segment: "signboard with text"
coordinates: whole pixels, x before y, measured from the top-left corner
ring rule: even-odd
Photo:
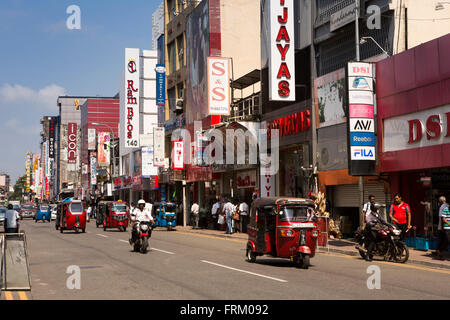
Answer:
[[[229,115],[230,113],[231,94],[230,87],[230,58],[208,57],[208,110],[210,115]]]
[[[140,122],[140,90],[140,49],[135,49],[125,48],[125,95],[124,99],[125,103],[124,114],[125,124],[124,122],[125,133],[124,142],[125,148],[136,148],[140,147],[140,143],[139,136],[140,132],[139,128]]]
[[[73,164],[77,162],[77,134],[78,132],[77,127],[77,123],[68,123],[68,146],[67,159],[68,163],[72,163]]]
[[[175,169],[183,169],[185,168],[184,163],[184,141],[180,140],[176,141],[172,141],[172,168]]]
[[[347,64],[346,75],[346,82],[348,97],[348,111],[349,109],[348,130],[349,175],[365,176],[376,175],[375,129],[374,108],[373,81],[373,67],[372,63],[355,62]]]

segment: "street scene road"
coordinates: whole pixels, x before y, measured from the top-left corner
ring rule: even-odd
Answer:
[[[409,265],[380,262],[367,262],[361,259],[334,254],[319,254],[311,260],[311,267],[307,270],[295,268],[289,260],[264,257],[259,257],[254,265],[245,261],[245,239],[222,238],[180,231],[169,232],[162,228],[155,229],[150,240],[151,250],[146,254],[132,252],[128,240],[129,234],[113,230],[105,232],[90,222],[85,234],[68,231],[62,234],[54,229],[54,223],[38,223],[28,220],[21,224],[27,236],[32,289],[27,295],[29,299],[106,299],[211,300],[243,299],[258,300],[270,299],[281,300],[304,299],[450,299],[450,270],[428,268]],[[366,269],[371,265],[377,265],[381,271],[381,289],[368,289],[367,282],[369,275]],[[67,280],[71,275],[66,272],[69,266],[79,266],[81,274],[81,289],[68,289]]]

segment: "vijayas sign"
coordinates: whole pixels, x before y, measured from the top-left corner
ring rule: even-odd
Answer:
[[[271,0],[269,3],[270,8],[269,12],[270,16],[270,32],[269,43],[270,47],[269,58],[269,99],[273,101],[295,101],[295,77],[294,32],[294,0]]]
[[[140,83],[140,49],[134,49],[126,48],[125,53],[125,95],[124,99],[125,105],[125,148],[135,148],[140,147],[139,132],[139,117],[140,95],[139,89]]]

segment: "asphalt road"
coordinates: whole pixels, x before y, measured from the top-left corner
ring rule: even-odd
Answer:
[[[256,263],[245,262],[245,241],[175,231],[169,232],[156,228],[150,241],[151,250],[146,254],[132,252],[128,242],[129,232],[123,233],[112,229],[105,232],[91,220],[85,234],[66,231],[62,234],[54,229],[54,223],[45,223],[26,220],[20,222],[27,235],[32,291],[26,294],[29,299],[125,299],[199,300],[248,299],[252,300],[271,299],[280,300],[303,299],[450,299],[450,271],[409,265],[383,262],[367,262],[355,257],[326,254],[319,254],[311,260],[311,267],[307,270],[297,269],[287,260],[259,256]],[[380,267],[381,289],[368,289],[367,282],[369,276],[367,268],[373,265]],[[66,272],[70,266],[79,266],[81,289],[67,289],[67,279],[73,275]]]

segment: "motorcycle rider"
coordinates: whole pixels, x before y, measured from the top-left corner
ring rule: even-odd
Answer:
[[[138,207],[134,209],[132,213],[131,214],[131,220],[134,222],[131,233],[131,237],[129,240],[130,244],[133,245],[137,238],[138,233],[138,229],[139,223],[143,221],[148,221],[153,223],[151,224],[154,224],[153,220],[154,220],[151,214],[148,210],[145,209],[146,203],[143,199],[142,199],[138,201]]]
[[[372,261],[373,256],[372,252],[375,246],[376,238],[378,230],[376,226],[378,224],[388,225],[387,221],[383,217],[378,211],[378,206],[373,202],[370,206],[370,213],[366,215],[366,225],[365,229],[366,235],[369,241],[369,244],[367,248],[367,252],[365,257],[366,261]]]

